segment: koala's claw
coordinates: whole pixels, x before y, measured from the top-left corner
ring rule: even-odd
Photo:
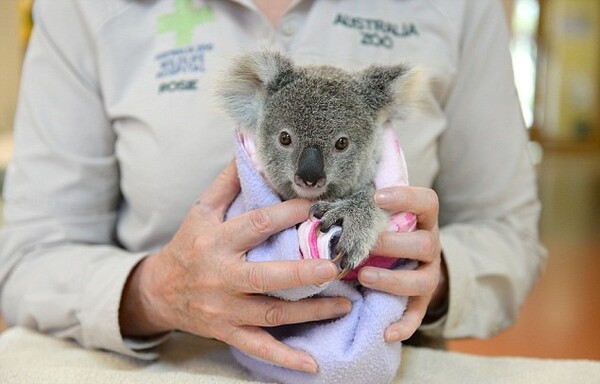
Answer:
[[[315,228],[316,231],[318,232],[327,233],[335,223],[331,224],[327,223],[329,222],[324,223],[321,219]]]
[[[309,216],[314,218],[321,219],[323,215],[324,215],[326,211],[319,203],[315,203],[310,207],[309,212]]]
[[[341,280],[353,269],[348,266],[346,266],[340,271],[336,278],[337,280]]]
[[[337,225],[341,225],[342,220],[339,218],[337,218],[328,213],[331,208],[329,203],[319,202],[312,205],[309,211],[310,216],[320,220],[320,221],[316,229],[320,232],[326,233],[330,230],[332,226]]]
[[[341,264],[340,265],[341,269],[336,278],[338,280],[342,280],[349,272],[353,270],[352,266],[344,262],[346,258],[346,254],[342,252],[339,252],[332,261],[332,262]]]
[[[332,258],[332,262],[336,263],[342,260],[343,257],[344,259],[344,255],[345,256],[343,252],[339,252],[339,254],[338,252],[333,260]]]
[[[321,222],[320,222],[316,224],[315,231],[317,232],[321,232]]]

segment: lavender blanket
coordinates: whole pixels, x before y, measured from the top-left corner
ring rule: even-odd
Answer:
[[[273,328],[269,330],[275,337],[292,347],[306,351],[314,357],[319,366],[319,372],[315,374],[299,372],[276,366],[247,355],[235,348],[231,349],[237,361],[251,372],[252,376],[259,380],[301,384],[320,383],[334,384],[391,383],[400,364],[400,343],[386,344],[383,335],[388,325],[400,319],[406,307],[407,299],[361,287],[346,281],[334,281],[322,286],[309,286],[272,292],[268,294],[287,300],[297,300],[315,295],[324,296],[344,296],[351,300],[353,305],[350,313],[338,320]],[[291,228],[271,237],[268,241],[247,253],[247,260],[251,262],[281,260],[298,260],[309,257],[330,258],[327,243],[342,230],[333,228],[326,234],[316,234],[309,229],[314,224],[309,220],[297,228]],[[280,199],[263,178],[255,160],[251,139],[238,133],[236,143],[236,162],[242,190],[228,211],[227,217],[231,218],[253,209],[279,203]],[[383,153],[376,180],[377,188],[408,184],[406,165],[398,140],[390,128],[386,128],[383,139]],[[388,230],[402,232],[413,231],[417,222],[413,214],[403,213],[391,218]],[[368,264],[398,268],[413,268],[417,265],[410,261],[371,257]],[[356,270],[346,278],[356,278]]]

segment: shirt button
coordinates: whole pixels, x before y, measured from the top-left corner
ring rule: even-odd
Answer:
[[[282,33],[287,36],[291,36],[296,32],[296,28],[295,24],[291,21],[286,21],[282,23],[280,27]]]

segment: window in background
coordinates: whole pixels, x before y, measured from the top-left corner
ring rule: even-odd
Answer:
[[[511,46],[511,51],[515,76],[515,80],[521,104],[524,119],[528,128],[532,127],[534,119],[534,102],[536,82],[537,40],[537,36],[539,16],[539,4],[538,0],[516,0],[513,5],[513,11],[511,19],[511,24],[513,35]]]
[[[535,124],[539,129],[540,137],[546,147],[553,146],[564,148],[580,149],[586,147],[600,150],[600,0],[545,0],[541,2],[538,66],[538,91],[536,99]]]
[[[20,43],[24,51],[27,47],[33,24],[32,10],[33,0],[19,0],[18,4],[20,27]]]

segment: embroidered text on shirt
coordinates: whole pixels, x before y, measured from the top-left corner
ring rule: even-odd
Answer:
[[[206,71],[205,59],[206,53],[213,50],[213,45],[209,43],[182,48],[177,48],[162,52],[154,57],[157,64],[156,78],[162,81],[158,86],[158,93],[184,91],[193,91],[197,90],[198,80],[189,77]]]
[[[169,50],[156,55],[155,59],[158,64],[158,69],[156,77],[159,78],[187,73],[205,72],[205,54],[213,49],[213,45],[209,43],[207,44],[201,44],[184,48],[178,48]]]
[[[362,36],[361,43],[365,45],[377,46],[378,47],[392,48],[394,44],[394,38],[404,38],[418,35],[418,31],[413,23],[407,23],[397,24],[378,19],[372,19],[352,16],[341,14],[337,14],[333,23],[335,25],[340,25],[344,27],[359,30]]]

